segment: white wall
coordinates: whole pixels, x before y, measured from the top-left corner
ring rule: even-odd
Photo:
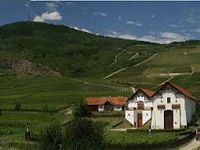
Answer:
[[[144,93],[139,92],[134,98],[129,100],[128,103],[128,109],[131,110],[135,107],[137,110],[137,103],[141,101],[144,102],[144,108],[147,109],[152,109],[150,108],[154,106],[153,105],[152,101],[148,99],[145,95],[142,94]]]
[[[125,119],[131,123],[133,126],[134,124],[135,120],[134,122],[135,118],[135,115],[134,110],[126,110],[125,113]]]
[[[143,126],[145,123],[148,123],[146,122],[150,120],[152,115],[151,114],[151,110],[146,110],[142,111]]]
[[[122,106],[114,106],[114,111],[122,111]]]
[[[99,105],[98,108],[99,113],[100,112],[104,111],[104,105]]]
[[[152,128],[160,129],[164,129],[164,111],[167,110],[173,110],[173,124],[174,128],[180,128],[181,126],[185,126],[187,125],[186,112],[187,109],[185,109],[185,100],[183,95],[178,94],[172,90],[164,90],[160,96],[155,96],[153,99],[153,107],[152,124]],[[172,109],[172,104],[178,104],[180,105],[180,109]],[[165,105],[165,109],[158,109],[157,106],[160,105]],[[169,103],[167,103],[167,97],[169,97],[171,98],[171,102]]]

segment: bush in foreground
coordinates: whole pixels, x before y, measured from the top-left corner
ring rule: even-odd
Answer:
[[[60,125],[56,124],[53,124],[43,129],[40,135],[41,140],[40,143],[40,148],[43,150],[59,150],[61,146],[62,142],[62,133]]]
[[[66,134],[64,135],[63,148],[63,149],[70,150],[90,150],[99,149],[97,150],[105,149],[105,147],[103,135],[103,130],[104,132],[103,126],[100,125],[95,123],[90,120],[84,119],[85,118],[81,118],[71,122],[66,128]]]

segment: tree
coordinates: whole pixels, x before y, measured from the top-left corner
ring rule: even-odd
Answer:
[[[77,118],[88,116],[89,114],[88,108],[86,104],[82,102],[83,103],[80,103],[76,108],[75,106],[74,113],[74,117]]]
[[[41,139],[40,146],[42,150],[57,150],[61,149],[62,140],[63,134],[62,136],[61,128],[59,124],[50,124],[52,125],[48,126],[41,131],[40,135]]]
[[[14,107],[15,112],[16,111],[20,111],[21,110],[21,106],[20,102],[15,102]]]
[[[97,124],[90,120],[88,120],[84,118],[80,118],[71,122],[66,128],[66,132],[63,139],[63,149],[68,150],[72,150],[70,149],[77,150],[90,150],[99,149],[97,150],[105,149],[105,143],[103,137],[104,129],[102,125],[101,124]]]

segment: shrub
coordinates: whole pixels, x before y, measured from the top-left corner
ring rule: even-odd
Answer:
[[[88,116],[89,114],[88,108],[86,104],[82,102],[83,103],[80,103],[76,108],[75,106],[74,113],[74,117],[77,118]]]
[[[44,150],[57,150],[61,149],[62,140],[62,136],[61,127],[57,124],[53,124],[49,126],[48,126],[41,131],[40,136],[41,140],[40,141],[40,148]]]
[[[103,136],[104,130],[102,125],[100,124],[96,124],[90,120],[84,119],[85,118],[80,118],[71,122],[66,128],[66,132],[64,136],[63,147],[64,149],[83,150],[90,150],[99,149],[97,150],[105,149],[105,146]]]
[[[21,110],[21,106],[20,102],[15,102],[14,107],[15,112],[16,111],[20,111]]]

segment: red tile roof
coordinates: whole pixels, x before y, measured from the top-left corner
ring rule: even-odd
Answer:
[[[138,89],[142,91],[149,97],[151,97],[155,92],[151,90],[142,88]]]
[[[183,88],[175,84],[170,82],[166,82],[157,92],[152,95],[154,96],[162,89],[167,86],[170,88],[174,88],[176,90],[180,93],[192,100],[196,101],[197,100],[196,97],[193,96],[190,92]]]
[[[151,90],[142,88],[138,89],[129,99],[133,99],[132,98],[136,96],[134,95],[136,95],[140,92],[141,92],[146,96],[149,98],[151,98],[151,97],[155,92]]]
[[[187,97],[192,100],[197,100],[196,97],[193,96],[190,92],[183,88],[175,84],[170,82],[166,82],[165,85],[170,85],[176,89],[178,91]]]
[[[117,105],[122,106],[126,104],[128,99],[127,97],[86,97],[85,100],[86,104],[89,105],[102,105],[106,103],[107,102],[108,102],[113,105]]]

